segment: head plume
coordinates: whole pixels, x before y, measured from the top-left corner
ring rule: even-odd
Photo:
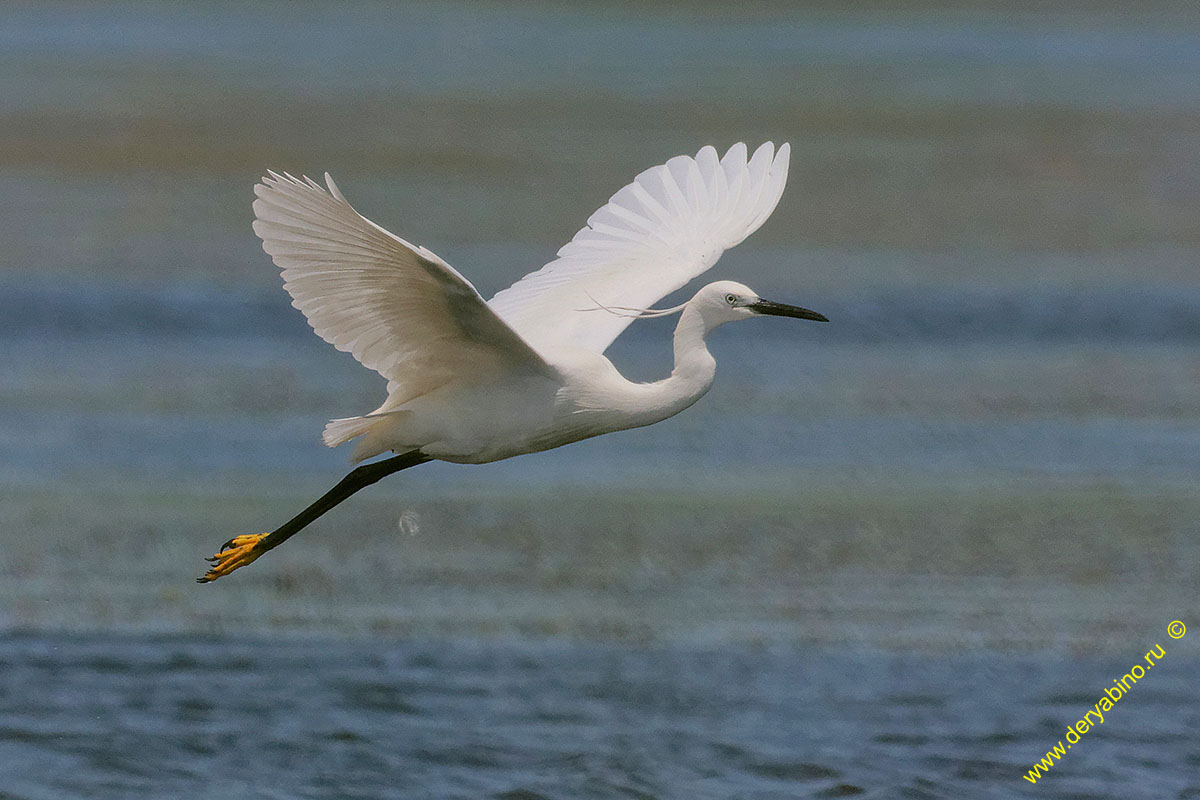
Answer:
[[[670,308],[664,309],[639,308],[610,305],[606,305],[597,300],[585,290],[588,297],[596,306],[576,310],[583,311],[591,311],[602,310],[617,316],[639,319],[663,317],[678,313],[685,307],[686,303]]]

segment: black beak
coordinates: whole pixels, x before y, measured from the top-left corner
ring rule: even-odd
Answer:
[[[795,318],[823,322],[829,321],[826,317],[819,313],[805,308],[759,299],[747,305],[748,308],[760,314]]]

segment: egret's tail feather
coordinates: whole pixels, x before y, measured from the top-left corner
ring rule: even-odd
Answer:
[[[331,420],[325,427],[322,437],[323,442],[330,447],[336,447],[362,435],[368,432],[374,423],[378,422],[378,417],[357,416]]]
[[[389,450],[394,450],[401,446],[397,444],[397,436],[401,431],[399,427],[408,416],[407,411],[395,411],[331,420],[325,427],[322,437],[324,443],[330,447],[335,447],[362,436],[351,455],[351,462],[357,463]],[[416,445],[409,447],[405,444],[404,449],[416,449]]]

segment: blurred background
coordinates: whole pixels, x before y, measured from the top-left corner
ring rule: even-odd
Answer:
[[[1197,704],[1195,648],[1163,636],[1168,621],[1200,618],[1200,12],[1192,3],[912,3],[674,4],[9,3],[0,8],[0,768],[0,796],[541,797],[1010,796],[1033,787],[1020,777],[1149,646],[1164,644],[1167,662],[1043,781],[1092,797],[1195,797]],[[641,170],[681,153],[766,140],[792,143],[790,183],[773,218],[707,276],[742,280],[763,295],[825,312],[830,326],[764,321],[717,331],[710,344],[720,368],[711,394],[677,419],[481,468],[432,463],[370,488],[252,567],[209,587],[192,583],[222,540],[278,526],[345,474],[349,452],[320,445],[324,421],[374,409],[385,382],[312,335],[250,228],[253,183],[268,169],[334,177],[360,213],[449,260],[487,296],[550,260],[596,208]],[[669,373],[671,320],[634,324],[611,351],[626,375],[649,381]]]

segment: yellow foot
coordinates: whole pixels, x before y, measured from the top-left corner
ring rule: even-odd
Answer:
[[[240,567],[250,564],[266,550],[258,545],[270,534],[263,533],[238,536],[225,543],[222,547],[221,551],[206,560],[213,564],[202,577],[197,578],[197,582],[203,583],[210,582],[229,574]]]

